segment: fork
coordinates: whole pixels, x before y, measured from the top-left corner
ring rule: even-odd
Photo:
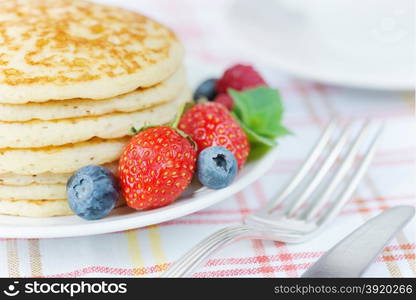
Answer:
[[[212,254],[226,245],[242,239],[261,239],[279,241],[289,243],[299,243],[311,239],[336,217],[346,202],[350,199],[373,158],[377,143],[385,126],[380,126],[365,151],[364,155],[360,158],[358,154],[369,134],[370,121],[366,121],[360,128],[357,134],[350,138],[352,134],[353,122],[344,127],[340,134],[336,134],[338,121],[331,121],[323,132],[320,138],[300,168],[283,190],[269,200],[265,206],[244,217],[243,224],[224,228],[216,232],[204,239],[182,257],[165,272],[161,277],[189,277],[195,269]],[[326,150],[328,154],[324,155]]]

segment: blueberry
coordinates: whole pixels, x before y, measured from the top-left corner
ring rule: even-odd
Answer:
[[[100,166],[90,165],[82,168],[75,172],[70,178],[67,183],[67,198],[71,209],[79,216],[88,220],[96,220],[108,215],[114,207],[119,197],[119,189],[117,181],[113,174],[106,168]]]
[[[200,98],[206,98],[210,101],[213,101],[217,94],[216,89],[216,85],[217,79],[213,78],[206,80],[199,85],[195,91],[193,97],[194,101],[196,101]]]
[[[197,164],[197,173],[199,181],[205,186],[212,189],[220,189],[225,187],[229,185],[234,179],[237,173],[238,166],[237,165],[237,161],[234,155],[230,151],[223,147],[214,146],[205,149],[201,151],[198,157]]]

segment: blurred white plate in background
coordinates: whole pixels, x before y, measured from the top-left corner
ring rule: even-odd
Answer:
[[[365,88],[385,90],[413,90],[415,86],[415,47],[396,47],[387,60],[376,51],[372,54],[359,53],[356,46],[338,51],[328,41],[306,16],[296,11],[291,11],[282,6],[281,1],[269,1],[236,0],[230,5],[226,18],[229,28],[230,39],[240,44],[245,51],[255,60],[303,78],[325,83],[361,88]],[[409,31],[404,40],[406,45],[414,45],[414,28],[405,28]],[[385,26],[393,26],[395,19],[384,18],[385,23],[393,22]],[[351,24],[356,22],[351,18]],[[362,9],[359,4],[357,10]]]

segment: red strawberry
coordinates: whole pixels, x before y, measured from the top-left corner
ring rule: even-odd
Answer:
[[[182,192],[187,187],[191,180],[194,172],[196,160],[196,151],[195,147],[190,140],[183,136],[176,130],[170,127],[164,126],[147,128],[135,135],[126,146],[120,158],[119,165],[119,173],[122,191],[128,205],[133,208],[139,210],[151,209],[167,205],[173,202]]]
[[[267,86],[267,84],[258,72],[251,66],[238,64],[226,70],[223,75],[216,83],[216,89],[218,93],[227,93],[227,90],[230,88],[241,91],[263,85]]]
[[[235,156],[237,160],[239,168],[243,166],[248,156],[250,148],[246,135],[235,119],[231,115],[225,106],[221,104],[213,102],[206,102],[197,104],[185,113],[181,119],[179,125],[179,129],[183,131],[191,137],[198,144],[198,153],[204,149],[211,146],[223,146],[232,152]]]

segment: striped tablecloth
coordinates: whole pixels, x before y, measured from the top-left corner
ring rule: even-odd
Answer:
[[[281,153],[279,159],[261,179],[231,198],[199,212],[155,226],[117,233],[77,238],[53,239],[0,239],[0,277],[76,277],[157,276],[186,251],[201,239],[222,227],[240,223],[244,215],[260,207],[277,189],[285,183],[297,168],[327,121],[335,116],[353,119],[373,118],[378,120],[387,119],[387,127],[374,161],[354,197],[344,208],[333,224],[313,240],[302,244],[291,245],[278,242],[253,240],[238,242],[220,251],[195,273],[196,277],[298,277],[328,249],[367,219],[390,207],[401,204],[416,205],[415,184],[415,159],[416,149],[414,107],[414,93],[400,93],[357,90],[320,85],[296,79],[278,71],[259,66],[271,85],[279,88],[283,94],[286,108],[286,124],[296,135],[286,138],[280,143]],[[186,44],[189,57],[216,66],[221,70],[233,63],[241,61],[255,63],[255,58],[247,56],[223,34],[224,8],[228,0],[197,1],[193,0],[165,0],[117,1],[105,1],[114,4],[119,2],[155,17],[174,28]],[[416,219],[395,237],[364,275],[371,277],[416,277]]]

